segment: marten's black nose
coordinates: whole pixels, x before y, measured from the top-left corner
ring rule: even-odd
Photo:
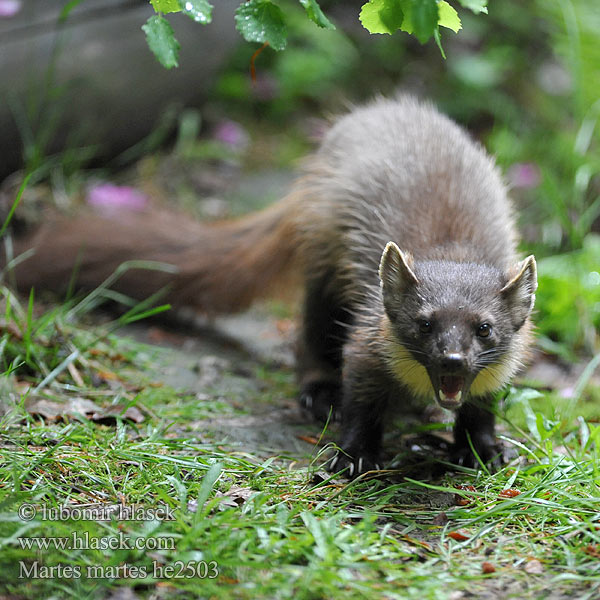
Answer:
[[[448,353],[443,356],[440,362],[440,366],[442,370],[448,373],[454,373],[462,371],[466,368],[466,359],[464,355],[460,353]]]

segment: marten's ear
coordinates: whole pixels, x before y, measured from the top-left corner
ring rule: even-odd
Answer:
[[[399,295],[412,285],[418,284],[418,280],[412,269],[413,263],[413,259],[410,254],[402,252],[394,242],[390,241],[387,244],[383,252],[380,263],[379,272],[383,294],[384,305],[389,317],[393,317],[399,304]]]
[[[535,301],[535,292],[537,288],[537,270],[535,256],[531,255],[517,264],[507,276],[509,280],[507,284],[501,289],[500,293],[505,299],[509,306],[512,321],[516,331],[523,325],[531,312]]]

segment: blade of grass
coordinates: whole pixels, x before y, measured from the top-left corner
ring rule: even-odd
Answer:
[[[25,359],[28,363],[31,357],[32,345],[33,314],[34,296],[34,288],[32,287],[30,291],[28,302],[26,322],[23,332],[23,341],[25,345],[26,355]]]
[[[144,269],[164,272],[169,273],[176,273],[178,269],[174,266],[169,264],[156,261],[140,260],[131,260],[122,263],[110,276],[69,311],[70,317],[87,312],[96,305],[95,303],[98,298],[127,272],[131,269]]]
[[[31,177],[31,173],[28,173],[24,178],[20,186],[14,201],[8,214],[0,230],[0,238],[3,236],[6,230],[12,219],[16,209],[20,202],[23,194],[28,184]]]
[[[56,377],[62,373],[70,364],[80,356],[80,350],[76,349],[55,368],[34,388],[33,393],[34,395],[37,394],[44,388],[56,379]]]

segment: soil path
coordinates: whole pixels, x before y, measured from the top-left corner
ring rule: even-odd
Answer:
[[[268,394],[265,400],[260,393],[267,385],[257,374],[265,367],[273,371],[281,370],[287,379],[291,379],[294,361],[293,331],[281,332],[277,320],[263,308],[259,307],[240,315],[218,318],[209,326],[197,322],[191,327],[172,327],[168,329],[140,324],[126,327],[121,333],[142,342],[161,347],[160,356],[161,367],[155,378],[176,389],[195,393],[200,401],[208,394],[220,397],[234,408],[243,410],[245,414],[240,416],[227,414],[202,420],[192,425],[219,436],[231,444],[244,447],[246,451],[259,456],[270,455],[286,455],[296,458],[304,457],[313,450],[311,444],[302,438],[318,436],[322,428],[302,414],[294,398]]]

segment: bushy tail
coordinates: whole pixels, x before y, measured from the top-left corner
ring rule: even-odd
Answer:
[[[32,255],[16,265],[13,272],[18,289],[48,289],[61,293],[70,288],[91,290],[103,282],[126,261],[156,261],[174,266],[169,270],[150,270],[146,268],[129,268],[111,285],[112,289],[139,300],[147,298],[162,288],[167,288],[164,300],[176,306],[189,306],[206,313],[229,313],[244,309],[256,298],[271,295],[277,285],[287,281],[293,273],[297,244],[297,231],[294,221],[295,202],[290,197],[264,210],[234,221],[212,224],[199,223],[185,215],[156,210],[107,216],[88,213],[72,218],[61,217],[49,220],[32,233],[14,240],[12,254],[16,257],[33,248]]]

